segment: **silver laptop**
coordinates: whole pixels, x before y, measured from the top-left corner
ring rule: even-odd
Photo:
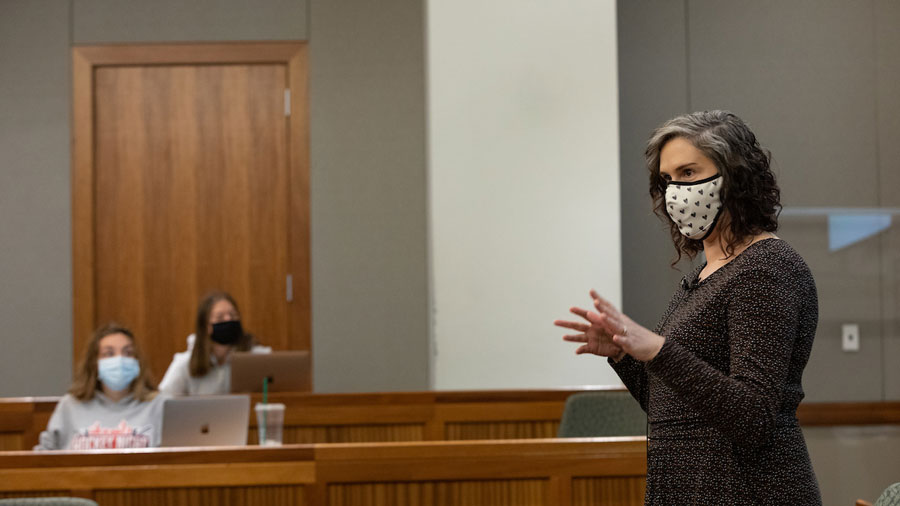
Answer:
[[[220,396],[197,396],[173,398],[164,400],[161,446],[242,446],[247,444],[250,407],[250,395],[222,395]]]
[[[308,351],[274,351],[270,353],[260,353],[238,352],[233,353],[231,359],[231,392],[241,392],[258,393],[263,391],[263,379],[268,378],[268,392],[307,392],[311,391],[310,378],[310,356]]]

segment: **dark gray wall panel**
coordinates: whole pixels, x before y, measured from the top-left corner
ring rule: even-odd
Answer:
[[[779,235],[793,246],[804,258],[810,267],[816,280],[819,302],[819,324],[811,357],[804,374],[803,385],[807,400],[826,402],[851,401],[877,401],[882,399],[883,364],[881,342],[881,294],[879,254],[882,242],[880,236],[874,236],[836,251],[829,251],[827,215],[799,216],[782,216]],[[846,323],[854,323],[860,326],[860,349],[857,353],[842,351],[842,325]]]
[[[893,0],[876,0],[875,25],[877,58],[878,112],[877,116],[880,200],[881,206],[896,210],[900,209],[900,2]],[[900,400],[900,367],[896,366],[900,358],[900,213],[892,216],[892,229],[884,236],[882,260],[884,339],[883,344],[885,369],[884,382],[886,399]]]
[[[675,252],[666,226],[653,213],[648,191],[648,174],[643,158],[646,141],[653,129],[666,120],[688,111],[685,34],[685,13],[683,3],[661,0],[636,2],[625,0],[617,3],[619,70],[622,250],[623,280],[623,309],[631,318],[652,329],[664,310],[681,274],[669,267]]]
[[[387,2],[312,0],[311,81],[313,324],[316,391],[351,391],[419,390],[429,388],[427,245],[424,3],[419,0],[394,0]]]
[[[880,167],[879,177],[880,187],[880,205],[888,207],[900,208],[900,3],[895,0],[876,0],[875,19],[876,48],[877,98],[878,155]]]
[[[64,391],[71,378],[72,337],[71,333],[72,303],[69,151],[70,91],[69,36],[69,2],[56,0],[7,0],[0,3],[0,118],[0,241],[4,247],[0,263],[0,321],[3,325],[3,351],[0,355],[0,396],[57,395]]]
[[[840,0],[809,0],[785,2],[776,0],[746,2],[710,0],[689,0],[691,106],[695,109],[730,109],[750,123],[764,144],[774,152],[785,206],[872,206],[878,203],[875,114],[875,52],[871,3]]]
[[[303,40],[307,38],[307,0],[159,0],[147,1],[127,0],[75,0],[74,5],[73,21],[74,43],[80,44],[139,42],[275,40]]]
[[[881,367],[884,372],[884,390],[885,400],[900,400],[900,343],[900,215],[893,215],[893,227],[885,233],[881,239],[883,255],[882,272],[882,279],[883,297],[882,302],[883,314],[883,336],[881,354]]]

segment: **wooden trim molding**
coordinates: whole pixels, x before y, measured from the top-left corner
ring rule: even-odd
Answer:
[[[887,402],[855,402],[833,403],[804,403],[799,406],[797,416],[803,426],[869,425],[890,424],[900,424],[900,402],[889,401]]]
[[[73,371],[77,370],[79,356],[93,330],[95,318],[94,247],[94,215],[94,160],[93,117],[93,64],[80,48],[73,48],[73,59],[72,176],[72,207],[73,303]]]

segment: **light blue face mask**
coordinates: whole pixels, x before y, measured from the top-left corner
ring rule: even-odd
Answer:
[[[131,383],[140,373],[140,366],[136,358],[121,356],[103,358],[98,361],[98,376],[105,386],[111,390],[116,391],[126,390]]]

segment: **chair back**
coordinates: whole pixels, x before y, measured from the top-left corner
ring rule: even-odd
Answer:
[[[567,398],[562,419],[558,431],[558,437],[593,437],[638,436],[646,434],[646,415],[636,400],[626,391],[610,391],[608,392],[585,392],[573,394]]]

